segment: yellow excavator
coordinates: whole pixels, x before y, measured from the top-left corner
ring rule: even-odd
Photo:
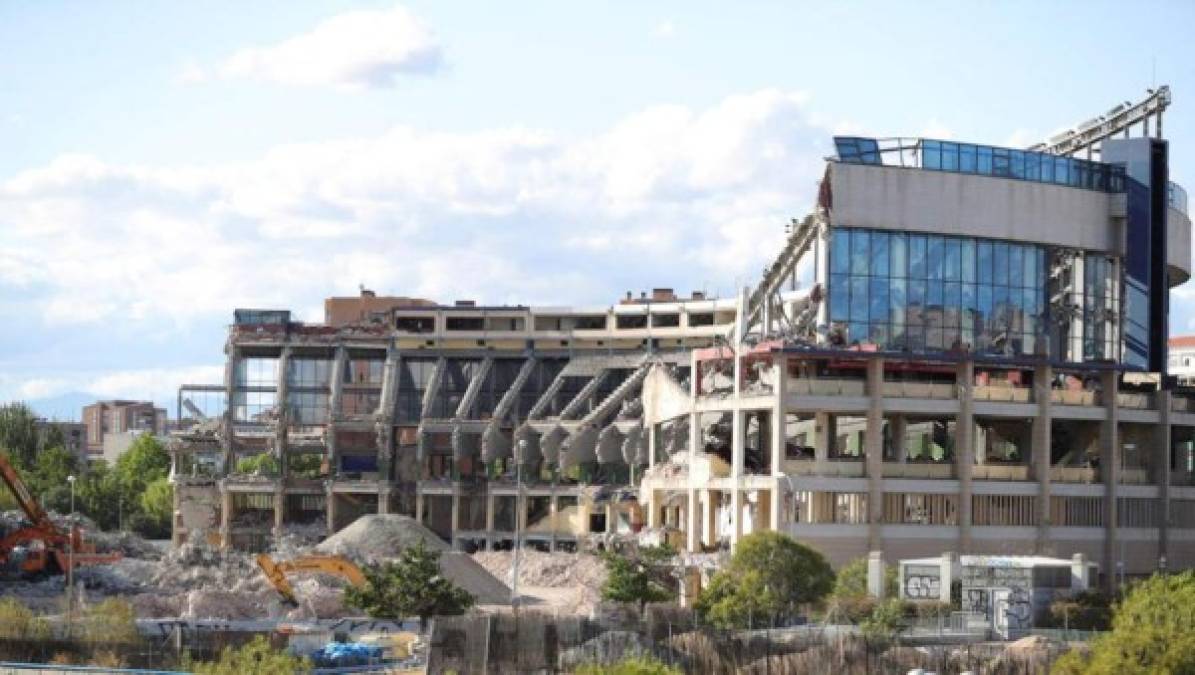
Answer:
[[[343,578],[357,588],[366,583],[365,575],[358,566],[342,556],[305,556],[286,561],[275,562],[268,554],[257,554],[256,562],[270,582],[288,605],[294,606],[298,604],[292,587],[287,577],[288,573],[320,573]]]

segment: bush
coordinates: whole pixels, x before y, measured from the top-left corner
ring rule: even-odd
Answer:
[[[1098,590],[1087,590],[1068,598],[1057,600],[1050,605],[1048,615],[1045,622],[1049,627],[1097,631],[1107,631],[1111,627],[1112,615],[1111,601],[1107,595]]]
[[[0,639],[13,640],[30,640],[43,639],[49,636],[51,629],[45,620],[37,616],[17,599],[13,598],[0,598]]]
[[[575,671],[577,675],[682,675],[683,671],[675,666],[671,666],[650,657],[643,657],[639,658],[629,658],[609,665],[591,664],[582,665]]]
[[[278,461],[275,457],[267,452],[264,452],[257,455],[242,458],[238,460],[235,466],[235,473],[244,474],[267,475],[276,475],[280,469]]]
[[[82,621],[81,636],[85,641],[109,645],[116,644],[133,644],[141,641],[137,629],[135,611],[128,602],[117,598],[108,598],[85,610]]]
[[[374,618],[400,619],[418,615],[423,626],[431,616],[462,614],[475,603],[475,598],[443,576],[439,564],[440,552],[429,548],[421,541],[415,545],[404,549],[397,560],[362,570],[368,582],[362,587],[349,587],[344,590],[344,605],[361,609]]]
[[[603,552],[602,557],[608,572],[608,577],[602,589],[602,598],[609,601],[638,603],[641,607],[650,602],[661,602],[673,600],[677,594],[677,581],[673,575],[671,561],[676,552],[668,545],[639,547],[627,553],[609,551]]]
[[[877,604],[871,613],[860,624],[861,631],[868,640],[883,643],[892,642],[905,628],[906,603],[896,598],[890,598]]]
[[[1096,675],[1162,673],[1182,674],[1195,673],[1195,571],[1187,571],[1181,574],[1167,576],[1156,575],[1133,587],[1123,601],[1114,607],[1111,631],[1093,642],[1089,653],[1083,654],[1073,650],[1055,663],[1052,673],[1066,675]]]
[[[188,659],[184,659],[183,669],[196,675],[240,675],[244,673],[253,673],[257,675],[290,675],[294,673],[308,673],[312,669],[309,661],[272,648],[265,637],[258,635],[250,642],[239,648],[226,647],[217,661],[209,662],[193,662]]]

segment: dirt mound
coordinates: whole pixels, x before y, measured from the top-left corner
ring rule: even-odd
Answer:
[[[316,552],[332,555],[344,555],[358,560],[379,561],[395,557],[403,550],[421,541],[429,548],[446,552],[450,547],[436,535],[411,517],[393,514],[370,514],[359,518],[347,527],[331,536],[315,547]]]

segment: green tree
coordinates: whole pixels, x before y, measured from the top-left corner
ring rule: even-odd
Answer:
[[[1095,640],[1087,656],[1073,649],[1055,663],[1052,673],[1067,675],[1132,675],[1149,673],[1180,675],[1195,673],[1195,571],[1190,570],[1177,575],[1156,575],[1136,585],[1114,609],[1111,632]]]
[[[834,581],[834,572],[820,553],[781,533],[765,531],[750,534],[742,539],[728,564],[714,576],[709,585],[698,597],[695,608],[706,619],[721,627],[744,627],[756,625],[774,625],[797,614],[803,605],[819,601],[829,593]]]
[[[102,460],[90,466],[88,471],[76,481],[76,508],[90,518],[101,528],[106,530],[117,528],[124,498],[118,477]]]
[[[235,473],[247,474],[275,475],[279,473],[280,468],[278,460],[268,452],[263,452],[256,455],[240,458],[235,465]]]
[[[309,673],[312,669],[310,661],[289,654],[284,651],[273,649],[265,637],[258,635],[250,642],[238,648],[226,647],[218,660],[211,662],[192,662],[189,658],[184,660],[183,669],[196,675],[240,675],[244,673],[253,673],[263,675],[290,675],[294,673]]]
[[[125,496],[138,502],[140,495],[148,484],[160,478],[165,478],[168,474],[170,466],[170,456],[163,444],[151,434],[142,434],[136,438],[125,452],[117,459],[114,469]]]
[[[23,468],[33,466],[40,442],[36,416],[24,403],[14,402],[0,405],[0,449],[6,451],[11,459]]]
[[[640,547],[626,553],[610,551],[603,552],[602,557],[608,572],[608,577],[602,589],[602,599],[618,602],[636,602],[642,607],[645,603],[670,601],[677,596],[677,582],[672,571],[671,559],[677,554],[668,545]]]
[[[62,512],[69,510],[69,489],[68,476],[80,474],[76,456],[61,446],[47,447],[39,452],[31,469],[25,472],[25,480],[33,494],[42,500],[43,506]],[[60,503],[50,504],[47,495],[51,490],[66,488],[67,502],[64,509]]]
[[[432,616],[461,614],[474,605],[476,599],[466,591],[458,587],[442,575],[439,563],[440,552],[429,548],[422,541],[403,550],[397,560],[363,569],[367,582],[363,587],[347,587],[343,598],[346,605],[364,610],[368,615],[375,618],[400,619],[418,615],[422,626]]]
[[[145,519],[147,528],[153,530],[156,536],[168,535],[171,529],[174,509],[173,488],[167,478],[160,478],[147,485],[140,498],[140,510]]]

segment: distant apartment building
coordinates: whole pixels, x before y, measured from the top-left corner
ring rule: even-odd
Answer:
[[[1195,335],[1170,337],[1168,345],[1169,349],[1169,356],[1168,369],[1169,373],[1178,379],[1179,383],[1186,385],[1195,384]]]
[[[87,430],[84,424],[73,422],[61,422],[39,418],[36,422],[38,433],[38,447],[40,451],[56,443],[56,439],[51,439],[51,429],[57,429],[61,434],[61,443],[63,447],[74,455],[79,461],[86,461],[87,457],[85,440],[87,436]]]
[[[329,326],[343,326],[356,323],[368,322],[374,316],[382,320],[388,319],[388,313],[395,309],[425,307],[435,307],[436,303],[423,299],[399,296],[377,296],[374,291],[362,288],[359,296],[345,297],[333,297],[325,299],[325,324]]]
[[[143,433],[162,435],[167,434],[167,414],[164,408],[156,407],[152,401],[109,400],[96,402],[83,408],[82,417],[86,431],[85,450],[90,459],[105,459],[112,462],[127,448],[137,436]]]

